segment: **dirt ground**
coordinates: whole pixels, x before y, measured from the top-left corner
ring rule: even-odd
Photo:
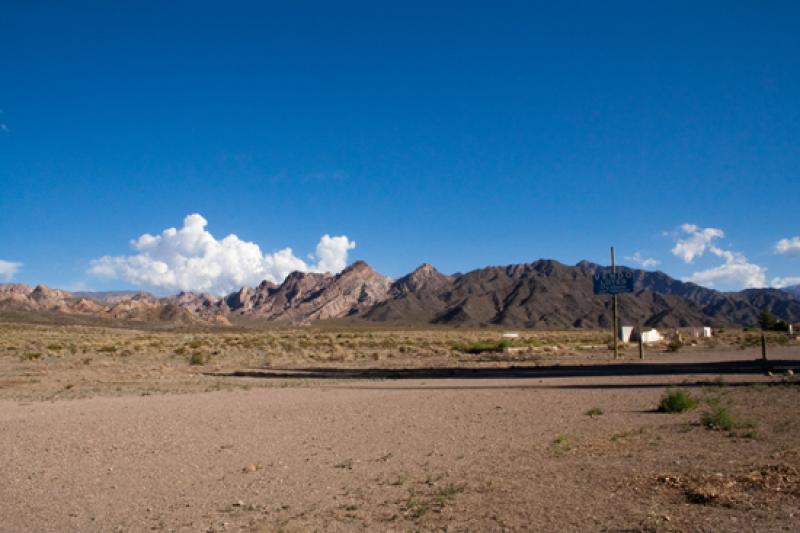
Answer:
[[[525,333],[525,349],[509,354],[455,354],[451,343],[477,340],[493,333],[484,331],[278,331],[267,333],[162,332],[4,324],[0,332],[0,531],[795,531],[800,519],[800,384],[793,374],[800,370],[800,348],[794,341],[771,347],[769,367],[756,363],[761,351],[739,331],[726,342],[688,346],[673,354],[651,348],[644,362],[629,348],[619,362],[611,361],[601,333]],[[661,397],[675,384],[700,401],[695,409],[677,415],[655,411]],[[731,418],[724,429],[710,414],[724,407]],[[285,346],[293,337],[306,336],[298,356]],[[207,356],[191,362],[195,349]]]

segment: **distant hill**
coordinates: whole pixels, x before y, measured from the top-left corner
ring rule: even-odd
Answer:
[[[72,296],[80,298],[86,298],[102,302],[117,301],[125,299],[132,298],[137,296],[142,297],[142,296],[146,297],[157,298],[150,293],[142,291],[79,291],[75,292],[71,292]]]
[[[34,288],[19,284],[0,285],[0,317],[18,318],[22,317],[28,320],[32,317],[51,322],[55,321],[62,322],[67,318],[88,318],[137,323],[157,323],[179,325],[200,324],[209,320],[188,309],[157,298],[147,293],[135,293],[129,296],[117,295],[103,300],[84,297],[62,290],[49,288],[43,285],[38,285]],[[217,322],[228,323],[223,316],[209,322]]]
[[[491,325],[532,328],[589,328],[608,327],[612,321],[610,298],[592,294],[592,275],[602,266],[585,261],[572,266],[544,258],[532,263],[488,267],[461,274],[444,275],[429,264],[423,264],[413,272],[394,281],[383,276],[362,261],[357,261],[337,275],[293,272],[279,285],[266,281],[253,288],[246,287],[225,296],[186,292],[161,298],[145,292],[119,291],[96,293],[71,293],[40,286],[32,289],[23,285],[0,285],[0,311],[12,309],[129,320],[208,324],[226,324],[241,317],[249,320],[301,324],[334,319],[357,323],[438,324],[456,326],[476,326]],[[800,322],[800,297],[791,291],[771,289],[750,289],[739,292],[721,292],[674,279],[664,273],[618,267],[634,274],[636,292],[619,296],[620,322],[656,327],[756,325],[761,309],[768,309],[779,318],[792,322]]]

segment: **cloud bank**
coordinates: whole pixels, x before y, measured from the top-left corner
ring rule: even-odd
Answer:
[[[791,276],[787,277],[779,277],[773,278],[771,284],[773,288],[781,289],[792,286],[796,285],[800,285],[800,276]]]
[[[695,258],[703,255],[713,240],[724,237],[724,233],[721,229],[713,228],[706,228],[702,229],[695,225],[689,223],[681,225],[681,230],[688,236],[678,240],[672,249],[672,253],[680,258],[686,263],[692,263]]]
[[[722,249],[713,246],[708,250],[715,255],[724,259],[724,264],[710,269],[694,273],[687,279],[692,282],[710,287],[716,287],[720,285],[724,288],[761,288],[766,286],[766,268],[749,262],[743,254]]]
[[[271,253],[263,253],[257,244],[239,239],[236,235],[231,234],[218,241],[206,228],[208,221],[199,214],[190,214],[183,220],[183,228],[167,228],[159,235],[144,234],[130,243],[136,254],[127,256],[105,256],[90,261],[89,273],[106,278],[124,280],[132,284],[165,291],[182,290],[226,294],[244,286],[255,286],[263,280],[281,282],[290,272],[337,272],[346,267],[348,252],[357,246],[345,236],[322,236],[316,248],[317,264],[309,264],[295,256],[290,247]]]
[[[724,231],[717,228],[701,228],[696,225],[689,223],[681,225],[681,230],[685,237],[678,239],[672,250],[673,254],[682,259],[685,263],[690,264],[698,257],[702,257],[707,251],[725,261],[722,265],[694,273],[684,280],[710,287],[728,289],[757,288],[766,287],[766,268],[749,262],[747,258],[741,253],[723,249],[715,245],[714,240],[724,238]]]
[[[0,280],[9,282],[22,266],[23,263],[0,260]]]
[[[791,238],[785,238],[778,241],[775,246],[775,252],[782,255],[800,255],[800,237],[795,237]]]

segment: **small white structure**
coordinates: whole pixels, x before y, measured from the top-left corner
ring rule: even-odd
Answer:
[[[519,333],[515,332],[504,332],[502,335],[503,338],[508,339],[514,339],[519,338]]]
[[[708,338],[712,337],[712,332],[711,327],[703,327],[702,330],[702,337],[704,338]]]
[[[631,326],[621,326],[618,333],[619,335],[619,340],[624,343],[627,343],[631,341],[632,336],[634,328]]]
[[[659,332],[655,329],[649,329],[651,330],[646,330],[641,333],[641,338],[643,343],[651,343],[660,342],[663,338]]]

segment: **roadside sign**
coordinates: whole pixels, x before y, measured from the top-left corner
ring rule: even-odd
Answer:
[[[628,271],[621,272],[603,271],[597,271],[593,276],[593,284],[594,294],[609,294],[613,295],[623,293],[629,293],[634,291],[634,276],[632,272]]]

